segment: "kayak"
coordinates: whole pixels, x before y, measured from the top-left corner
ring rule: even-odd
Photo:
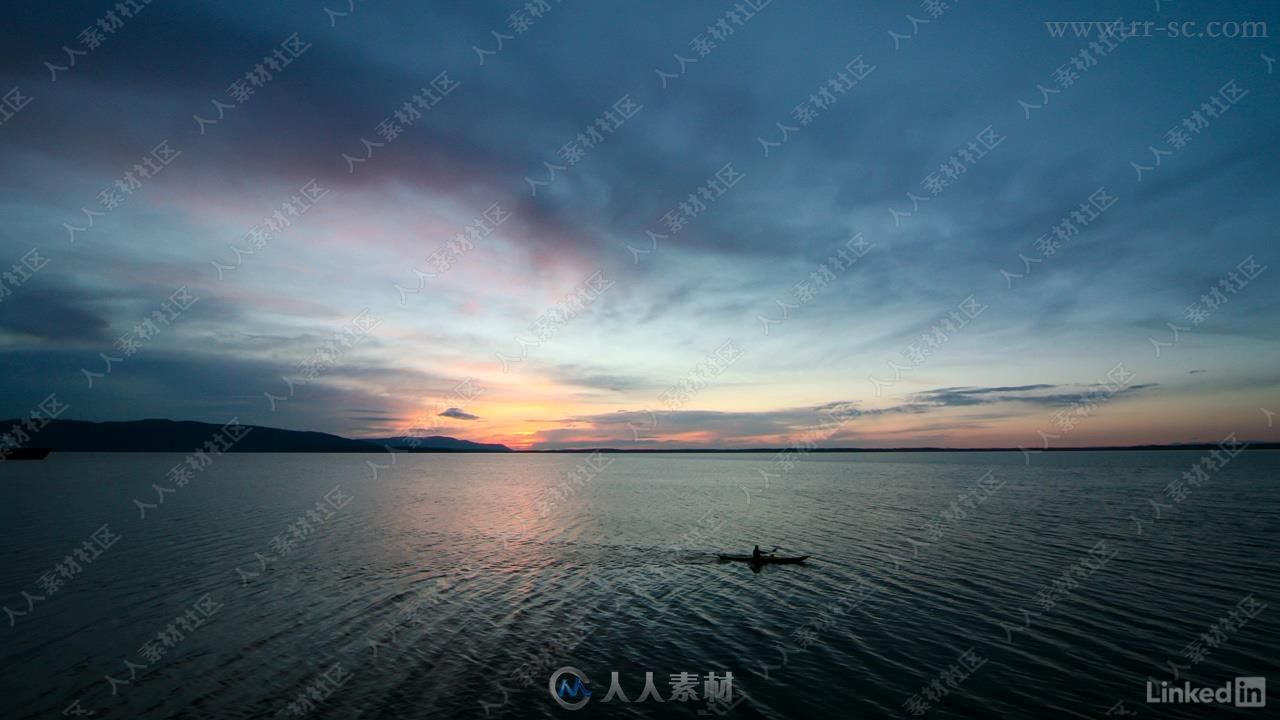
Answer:
[[[787,557],[783,556],[763,555],[757,559],[752,555],[742,555],[720,554],[718,557],[721,562],[735,561],[759,563],[792,564],[802,563],[810,557],[809,555]]]

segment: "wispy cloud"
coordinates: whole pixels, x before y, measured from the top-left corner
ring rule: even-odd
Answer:
[[[1033,384],[1018,386],[990,387],[956,387],[942,388],[915,394],[913,398],[923,406],[958,407],[1004,403],[1026,403],[1045,406],[1068,405],[1079,402],[1088,397],[1090,393],[1100,389],[1101,385],[1078,386],[1078,391],[1046,393],[1045,390],[1064,390],[1071,386],[1047,384]],[[1143,383],[1130,385],[1110,391],[1106,394],[1111,397],[1134,394],[1157,387],[1159,383]]]

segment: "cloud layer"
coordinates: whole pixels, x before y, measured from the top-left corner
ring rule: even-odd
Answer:
[[[1050,37],[1043,8],[951,5],[924,25],[898,5],[751,3],[757,12],[676,2],[553,3],[537,17],[521,3],[358,3],[345,15],[325,13],[324,3],[293,0],[248,9],[215,3],[152,3],[91,49],[77,38],[101,10],[87,5],[30,8],[0,27],[0,90],[20,89],[0,127],[1,267],[10,267],[0,308],[0,416],[24,415],[52,392],[69,401],[74,417],[97,420],[154,417],[246,422],[378,437],[425,425],[475,440],[542,448],[624,443],[676,446],[783,444],[838,407],[852,418],[824,443],[1026,445],[1065,407],[1092,407],[1062,444],[1215,440],[1228,432],[1277,439],[1256,410],[1280,400],[1274,367],[1280,324],[1273,243],[1280,173],[1267,151],[1279,140],[1273,40],[1133,38],[1104,53],[1083,39]],[[1280,23],[1275,8],[1242,3],[1236,14]],[[1167,7],[1162,18],[1206,21],[1203,8]],[[1133,377],[1094,403],[1118,365]],[[174,317],[171,298],[179,288],[200,300]],[[150,171],[161,145],[182,153]]]

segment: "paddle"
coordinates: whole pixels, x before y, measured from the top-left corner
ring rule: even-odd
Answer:
[[[770,550],[770,554],[778,550],[787,550],[792,552],[801,553],[802,551],[797,550],[793,548],[790,548],[782,546],[774,546],[772,550]]]

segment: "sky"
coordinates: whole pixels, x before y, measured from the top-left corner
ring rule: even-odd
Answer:
[[[1276,230],[1280,213],[1277,39],[1239,36],[1248,20],[1280,35],[1280,9],[1270,3],[1127,0],[1118,3],[836,2],[396,2],[392,0],[295,0],[269,3],[25,1],[0,26],[0,269],[0,418],[55,408],[60,417],[97,421],[160,418],[254,424],[367,437],[432,433],[523,448],[865,446],[1031,447],[1220,441],[1224,436],[1280,441],[1270,413],[1280,409],[1280,325]],[[1144,21],[1100,42],[1093,25],[1054,30],[1047,21]]]

